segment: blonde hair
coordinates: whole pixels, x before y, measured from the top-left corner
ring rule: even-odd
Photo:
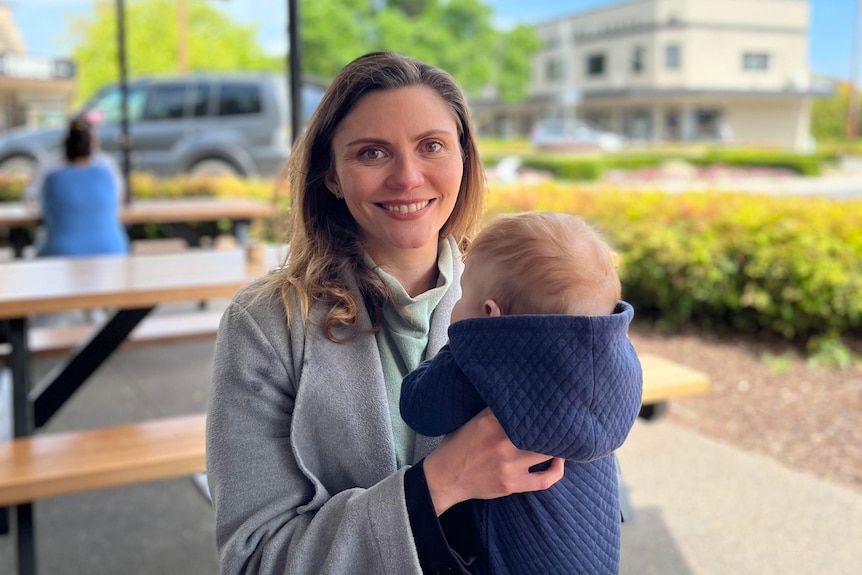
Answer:
[[[484,202],[485,176],[476,145],[466,97],[451,76],[442,70],[406,56],[390,52],[377,52],[361,56],[347,65],[332,82],[304,132],[295,145],[286,168],[290,183],[291,204],[287,224],[290,249],[287,261],[280,271],[270,275],[260,287],[260,295],[279,290],[290,318],[290,306],[298,304],[303,322],[307,321],[311,302],[320,302],[329,307],[324,326],[326,337],[334,341],[345,341],[333,335],[335,327],[354,327],[360,307],[344,278],[354,277],[372,321],[372,329],[376,331],[381,326],[383,307],[391,296],[378,276],[363,265],[358,225],[348,210],[345,202],[337,200],[325,185],[325,177],[333,168],[332,141],[338,126],[363,97],[371,93],[413,86],[426,86],[436,91],[448,105],[456,121],[464,166],[464,172],[454,210],[440,231],[440,238],[452,236],[462,250],[466,249],[470,239],[479,229]],[[293,305],[288,295],[292,293],[296,296]]]
[[[577,216],[551,212],[529,212],[499,217],[478,234],[466,255],[470,275],[486,279],[486,292],[482,297],[495,300],[504,315],[537,314],[603,315],[611,313],[621,296],[621,284],[615,268],[614,253],[598,231]]]

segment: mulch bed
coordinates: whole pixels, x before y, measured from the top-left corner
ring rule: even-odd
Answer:
[[[790,345],[784,342],[765,341],[750,337],[720,338],[694,330],[676,334],[664,334],[645,324],[632,325],[630,336],[637,349],[667,357],[708,373],[711,379],[710,392],[703,396],[672,400],[665,415],[669,420],[749,451],[767,455],[784,464],[858,491],[862,493],[862,362],[846,369],[812,366]],[[859,342],[854,342],[853,349],[860,349]]]

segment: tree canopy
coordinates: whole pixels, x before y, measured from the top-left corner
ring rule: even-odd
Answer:
[[[476,94],[491,84],[503,100],[512,101],[523,98],[530,79],[530,56],[539,48],[539,40],[532,28],[520,26],[507,30],[497,30],[492,23],[492,9],[480,0],[299,0],[301,51],[303,74],[330,79],[350,60],[371,50],[391,50],[404,53],[445,69],[452,74],[468,94]],[[266,55],[255,39],[256,28],[233,22],[212,0],[188,0],[188,66],[190,71],[281,70],[285,65],[285,55]],[[126,7],[126,43],[129,76],[176,73],[180,70],[177,55],[178,33],[175,0],[131,0]],[[119,78],[115,0],[97,0],[93,16],[74,22],[75,47],[73,55],[78,65],[78,101],[86,99],[100,87]]]
[[[256,41],[254,27],[237,24],[210,2],[203,0],[188,0],[188,66],[190,71],[210,71],[279,69],[284,66],[281,60],[267,57]],[[180,69],[177,55],[178,35],[177,3],[173,0],[140,0],[127,3],[126,11],[126,50],[129,76],[177,73]],[[78,20],[74,25],[75,45],[73,55],[78,67],[78,101],[86,99],[102,85],[119,80],[116,5],[115,0],[100,0],[96,3],[93,17]]]
[[[300,9],[303,66],[306,71],[330,78],[351,59],[373,50],[391,50],[403,53],[443,68],[452,74],[468,94],[475,94],[493,84],[504,101],[513,101],[524,97],[530,78],[530,57],[541,45],[535,32],[527,26],[519,26],[509,30],[497,30],[492,23],[493,10],[479,0],[391,0],[372,2],[365,0],[301,0]]]
[[[817,140],[822,142],[847,140],[847,126],[848,110],[850,103],[850,85],[844,81],[836,84],[836,93],[829,99],[813,99],[811,111],[811,129],[813,137]],[[857,134],[862,135],[862,108],[860,108],[857,99],[857,125]]]

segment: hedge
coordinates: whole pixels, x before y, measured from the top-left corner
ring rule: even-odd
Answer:
[[[813,344],[822,338],[833,339],[847,334],[862,337],[862,200],[836,201],[823,198],[780,198],[742,193],[682,193],[599,191],[555,184],[535,186],[496,186],[489,196],[487,218],[506,212],[530,210],[553,210],[578,214],[598,226],[622,255],[621,277],[625,296],[641,314],[658,318],[663,327],[674,328],[690,322],[718,331],[764,333]]]
[[[530,152],[519,155],[523,166],[549,172],[556,178],[565,180],[586,181],[599,180],[610,169],[632,170],[649,167],[656,167],[669,160],[683,160],[697,166],[761,167],[785,169],[800,175],[812,176],[821,175],[825,163],[835,161],[836,157],[833,151],[805,154],[770,150],[718,149],[694,151],[666,151],[607,154],[553,154]],[[505,155],[493,150],[483,153],[482,158],[486,165],[493,166]]]
[[[599,227],[622,256],[620,272],[626,298],[634,304],[640,316],[655,317],[663,327],[674,328],[690,322],[717,331],[773,334],[791,340],[812,343],[846,336],[862,337],[862,200],[832,200],[820,197],[785,198],[743,193],[693,192],[688,193],[636,192],[549,182],[535,185],[492,185],[485,210],[488,220],[501,213],[534,210],[551,210],[578,214]],[[233,180],[165,180],[137,176],[132,180],[136,198],[199,195],[272,199],[275,187],[272,182]],[[0,184],[0,198],[14,199],[22,186]],[[264,229],[262,233],[273,238],[273,230]],[[288,195],[285,190],[279,197],[285,203]]]

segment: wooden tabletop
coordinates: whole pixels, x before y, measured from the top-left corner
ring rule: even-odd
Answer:
[[[128,205],[122,207],[120,218],[126,224],[213,221],[222,219],[237,220],[248,220],[273,216],[277,212],[275,206],[269,203],[248,199],[225,199],[206,197],[196,198],[137,200]],[[0,227],[18,228],[41,223],[41,211],[38,207],[19,202],[0,202]]]
[[[29,260],[18,260],[0,264],[0,319],[20,318],[32,314],[102,307],[132,308],[153,306],[165,303],[231,297],[263,271],[247,269],[245,250],[190,250],[172,254],[73,258],[46,257]]]

